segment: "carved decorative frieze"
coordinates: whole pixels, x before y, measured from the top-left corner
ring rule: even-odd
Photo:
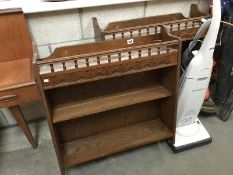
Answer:
[[[130,74],[138,72],[153,70],[158,68],[171,66],[177,64],[177,53],[173,52],[175,53],[169,53],[162,56],[153,56],[140,59],[130,60],[107,64],[93,66],[86,68],[81,68],[76,70],[66,71],[62,72],[58,74],[54,73],[45,74],[41,75],[43,86],[45,89],[49,89],[51,87],[62,86],[68,84],[76,83],[80,83],[97,80],[100,79],[105,79],[105,78],[118,76]]]

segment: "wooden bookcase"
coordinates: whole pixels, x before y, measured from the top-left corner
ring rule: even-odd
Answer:
[[[167,29],[163,26],[156,26],[157,33],[152,35],[137,37],[129,40],[125,39],[110,41],[105,41],[87,44],[58,48],[54,52],[50,57],[43,59],[37,61],[38,79],[40,83],[45,108],[47,112],[49,125],[62,174],[64,174],[64,169],[72,166],[90,161],[116,153],[165,139],[174,139],[175,134],[176,118],[177,95],[179,71],[180,43],[178,39],[171,36],[167,33]]]
[[[155,30],[153,29],[158,25],[164,25],[168,30],[170,34],[178,38],[183,41],[188,41],[192,40],[195,35],[200,27],[202,23],[202,18],[208,19],[211,15],[201,12],[196,4],[192,4],[190,8],[190,13],[189,17],[184,17],[182,13],[176,13],[165,15],[145,17],[143,18],[138,18],[130,20],[112,22],[108,24],[108,25],[105,29],[101,29],[98,22],[97,18],[93,17],[93,24],[96,41],[103,40],[111,40],[123,38],[129,38],[137,36],[149,35],[154,34]],[[204,32],[203,36],[206,34]]]

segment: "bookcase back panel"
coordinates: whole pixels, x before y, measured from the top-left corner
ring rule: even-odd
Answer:
[[[144,87],[151,86],[158,84],[161,70],[156,70],[158,71],[151,71],[145,72],[119,77],[102,80],[97,81],[88,83],[85,83],[77,85],[69,86],[61,88],[49,90],[46,92],[53,106],[60,106],[64,104],[71,103],[75,101],[83,100],[97,97],[114,93],[131,90]]]
[[[86,117],[65,122],[55,125],[58,129],[61,140],[65,143],[70,141],[89,136],[112,130],[130,125],[153,120],[158,118],[159,117],[158,108],[158,102],[152,101],[153,102],[149,102],[130,106],[109,111],[92,115]]]

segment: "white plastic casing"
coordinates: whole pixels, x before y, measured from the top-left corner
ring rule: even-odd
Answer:
[[[196,120],[199,113],[204,100],[204,97],[210,81],[213,63],[213,54],[215,46],[220,25],[221,17],[221,4],[220,0],[214,0],[213,9],[213,16],[211,24],[207,34],[199,51],[196,51],[194,57],[190,63],[188,67],[184,76],[185,78],[184,82],[179,92],[178,102],[177,117],[177,127],[187,126],[188,125],[193,124]]]

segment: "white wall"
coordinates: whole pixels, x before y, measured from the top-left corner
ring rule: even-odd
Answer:
[[[202,6],[200,7],[204,9],[205,0],[154,0],[149,2],[142,2],[126,4],[97,7],[86,8],[61,11],[53,12],[49,12],[33,14],[27,14],[26,16],[32,36],[37,44],[38,48],[39,57],[43,58],[49,56],[55,48],[60,46],[77,44],[81,43],[94,42],[94,36],[92,22],[92,17],[97,17],[101,28],[105,28],[109,22],[143,17],[150,16],[173,13],[177,12],[181,12],[187,17],[189,13],[189,8],[191,3],[196,3]],[[26,116],[28,120],[36,118],[42,116],[40,108],[33,105],[29,108],[34,108],[33,111],[38,111]],[[10,116],[6,110],[4,110],[4,114],[5,114],[9,124],[14,124],[15,122]],[[3,126],[3,119],[6,126],[6,122],[0,114],[0,122],[2,121]]]

